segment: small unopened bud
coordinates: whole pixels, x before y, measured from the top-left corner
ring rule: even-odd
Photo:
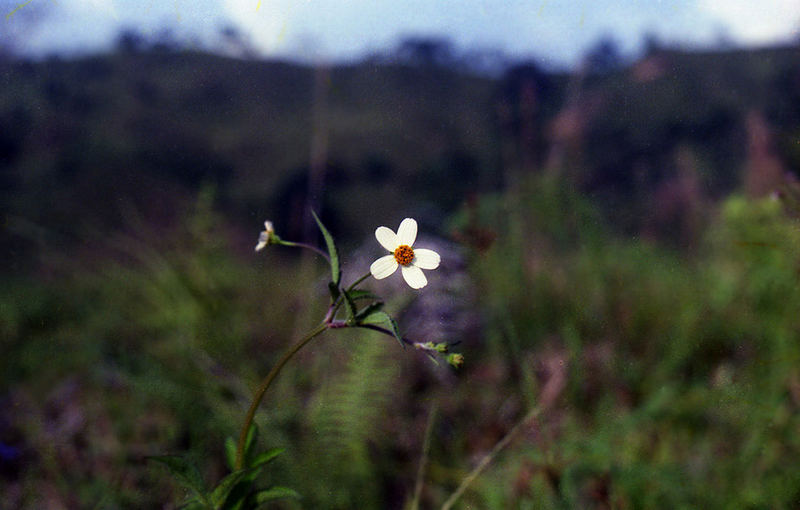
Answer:
[[[460,368],[464,362],[464,358],[462,354],[458,353],[452,353],[447,356],[447,362],[451,365],[456,368]]]

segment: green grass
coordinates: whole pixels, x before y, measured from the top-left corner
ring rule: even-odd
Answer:
[[[476,505],[491,508],[543,508],[613,506],[652,508],[739,508],[792,506],[800,495],[800,472],[792,466],[798,445],[793,432],[800,422],[797,381],[800,356],[800,293],[797,284],[800,261],[800,228],[785,215],[778,201],[750,201],[734,196],[722,203],[697,255],[686,256],[640,240],[588,237],[585,229],[594,230],[594,225],[569,221],[540,223],[541,204],[565,192],[547,181],[536,180],[522,214],[532,220],[520,228],[526,243],[507,236],[476,262],[497,327],[502,328],[509,361],[521,374],[537,365],[537,358],[556,351],[564,358],[569,380],[558,404],[544,414],[531,443],[520,440],[471,496]],[[551,243],[557,238],[572,238],[567,245]],[[532,379],[520,377],[518,392]]]
[[[800,332],[800,229],[775,200],[752,201],[733,195],[719,205],[691,255],[642,239],[611,235],[593,205],[556,179],[531,179],[513,196],[482,196],[471,224],[496,233],[495,243],[485,251],[469,251],[468,273],[479,287],[477,342],[460,346],[468,361],[456,376],[446,366],[439,375],[426,358],[385,339],[345,332],[328,332],[293,361],[267,396],[257,417],[264,447],[286,447],[267,474],[269,482],[298,489],[305,499],[280,503],[287,508],[384,508],[410,502],[431,401],[439,402],[421,504],[438,507],[474,465],[540,397],[557,372],[565,377],[563,389],[527,431],[514,441],[464,495],[464,504],[477,508],[786,508],[800,499],[800,440]],[[42,507],[49,497],[79,507],[153,507],[180,500],[181,492],[161,467],[145,461],[145,455],[186,452],[197,459],[209,484],[223,476],[223,440],[237,433],[253,387],[295,335],[312,327],[326,306],[323,263],[304,275],[288,251],[274,246],[256,256],[239,249],[205,191],[181,223],[167,231],[140,230],[105,241],[103,251],[51,258],[49,275],[7,278],[0,289],[0,326],[3,356],[0,380],[14,412],[0,430],[0,441],[23,451],[25,461],[0,477],[0,491],[21,495],[8,504],[24,508]],[[454,228],[466,228],[466,216],[453,219]]]

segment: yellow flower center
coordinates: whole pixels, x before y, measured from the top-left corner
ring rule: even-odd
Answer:
[[[405,266],[410,264],[414,258],[414,252],[412,248],[406,245],[399,245],[394,252],[394,256],[397,262],[401,265]]]

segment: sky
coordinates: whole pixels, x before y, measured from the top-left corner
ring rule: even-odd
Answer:
[[[347,60],[394,47],[403,36],[445,36],[463,50],[500,50],[515,58],[531,57],[558,65],[573,65],[600,37],[612,36],[626,54],[635,54],[646,34],[654,35],[662,42],[684,46],[708,46],[719,42],[739,46],[763,45],[800,39],[800,0],[597,0],[591,1],[537,0],[107,0],[0,0],[4,24],[0,38],[11,39],[16,51],[36,55],[100,51],[109,48],[121,27],[134,28],[151,40],[168,27],[178,38],[195,40],[208,46],[218,40],[220,26],[235,26],[259,55],[309,59]]]

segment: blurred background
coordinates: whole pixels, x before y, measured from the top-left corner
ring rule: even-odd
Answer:
[[[278,503],[279,508],[410,509],[418,480],[420,508],[438,508],[484,455],[522,419],[522,430],[464,495],[457,508],[791,508],[800,506],[800,16],[797,1],[624,0],[575,3],[471,0],[434,2],[237,0],[224,1],[0,0],[0,250],[0,508],[176,508],[185,493],[162,467],[146,460],[147,455],[190,454],[210,484],[225,475],[223,440],[238,433],[253,390],[286,346],[317,324],[327,307],[324,263],[281,246],[252,252],[264,220],[271,219],[282,238],[321,244],[307,214],[316,209],[339,243],[345,282],[361,276],[382,252],[373,229],[413,216],[420,224],[419,244],[439,250],[444,262],[419,293],[405,287],[399,276],[365,285],[383,296],[404,333],[418,340],[457,342],[467,361],[460,371],[438,365],[387,338],[348,330],[326,333],[292,361],[267,395],[257,417],[263,448],[287,448],[266,473],[265,482],[293,487],[303,499]],[[422,453],[429,423],[429,451]]]

